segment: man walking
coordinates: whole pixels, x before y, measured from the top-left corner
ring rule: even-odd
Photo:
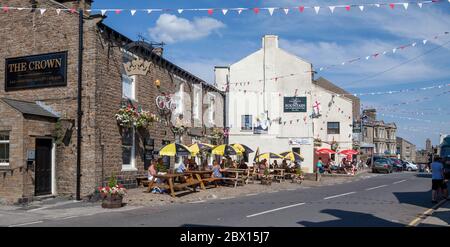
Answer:
[[[445,182],[444,177],[443,164],[439,161],[441,161],[441,157],[436,157],[433,163],[431,163],[432,175],[432,203],[437,203],[437,199],[438,191],[441,190],[443,195],[447,200],[448,198],[448,193],[446,181]]]

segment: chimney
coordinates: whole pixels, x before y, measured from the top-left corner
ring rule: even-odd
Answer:
[[[274,35],[265,35],[262,39],[262,47],[268,49],[274,48],[278,48],[278,36]]]
[[[80,9],[80,8],[84,10],[89,9],[91,9],[92,4],[94,0],[55,0],[58,2],[63,4],[69,8]]]
[[[158,47],[154,48],[152,52],[161,57],[162,57],[163,53],[163,48],[161,47]]]

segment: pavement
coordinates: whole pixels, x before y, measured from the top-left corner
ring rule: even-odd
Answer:
[[[430,212],[426,212],[424,215],[423,220],[416,226],[423,227],[449,227],[450,225],[450,201],[448,200],[444,200],[439,203],[435,209],[430,210]]]
[[[48,226],[58,227],[73,226],[183,226],[242,226],[246,227],[281,226],[313,227],[322,226],[372,226],[383,227],[428,226],[449,223],[449,210],[447,202],[443,202],[440,208],[433,209],[434,205],[430,202],[431,190],[431,179],[429,174],[404,172],[389,174],[370,174],[363,178],[350,179],[345,182],[320,186],[277,191],[262,193],[243,194],[235,197],[216,198],[186,203],[176,203],[157,207],[137,206],[129,206],[119,209],[110,210],[101,208],[99,204],[85,203],[62,204],[19,214],[18,210],[0,210],[0,226],[31,226],[35,227]]]

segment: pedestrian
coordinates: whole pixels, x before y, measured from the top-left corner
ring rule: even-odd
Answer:
[[[322,159],[320,156],[319,159],[316,165],[317,167],[317,172],[319,173],[323,173],[324,171]]]
[[[444,179],[443,163],[442,165],[441,161],[440,157],[436,157],[434,161],[434,162],[431,163],[432,175],[432,203],[437,203],[437,199],[438,193],[440,190],[445,199],[448,199],[448,194],[447,185]]]

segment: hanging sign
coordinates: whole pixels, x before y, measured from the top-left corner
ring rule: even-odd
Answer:
[[[59,86],[67,86],[67,52],[59,52],[57,53],[44,54],[14,58],[7,58],[5,61],[5,91],[9,91],[21,89],[36,88]]]
[[[284,97],[284,112],[306,112],[307,110],[307,101],[306,97]]]

